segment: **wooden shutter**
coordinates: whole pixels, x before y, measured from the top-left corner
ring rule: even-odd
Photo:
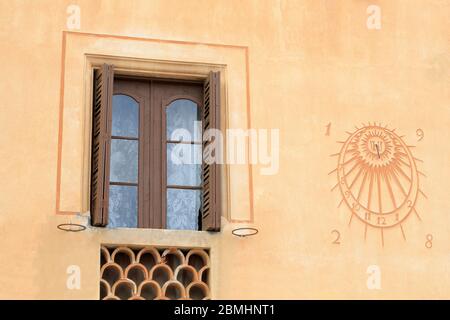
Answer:
[[[105,64],[94,71],[93,102],[93,110],[91,171],[91,203],[90,207],[91,213],[91,224],[95,226],[106,226],[108,222],[108,187],[109,171],[108,173],[109,163],[110,135],[110,123],[113,86],[113,66]]]
[[[201,229],[205,231],[220,231],[221,210],[220,191],[220,164],[214,163],[209,165],[203,161],[202,166],[202,195],[201,218]],[[209,129],[220,129],[220,72],[211,72],[204,84],[204,99],[202,117],[203,134]],[[203,151],[212,142],[211,140],[203,140]]]

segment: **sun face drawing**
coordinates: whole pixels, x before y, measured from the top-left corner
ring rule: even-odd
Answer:
[[[383,229],[398,227],[404,239],[406,239],[402,225],[412,213],[421,219],[415,207],[419,194],[426,195],[419,189],[419,173],[416,163],[422,161],[413,156],[411,150],[412,146],[406,145],[401,136],[397,135],[394,130],[375,124],[368,124],[360,128],[356,127],[356,132],[346,132],[349,136],[346,141],[339,141],[342,145],[341,152],[331,155],[338,158],[337,167],[328,174],[336,173],[337,183],[331,190],[340,189],[342,199],[338,207],[344,202],[351,211],[350,223],[355,216],[365,225],[365,237],[369,226],[381,231],[381,238],[384,245]]]

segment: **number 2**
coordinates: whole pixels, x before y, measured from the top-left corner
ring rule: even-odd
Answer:
[[[331,233],[336,235],[336,237],[334,241],[333,240],[332,244],[338,244],[339,246],[340,242],[340,232],[337,230],[332,230],[332,232]]]

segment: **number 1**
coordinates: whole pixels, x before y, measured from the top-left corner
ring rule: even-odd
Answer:
[[[328,136],[330,135],[331,121],[330,123],[326,125],[326,131],[325,135]]]

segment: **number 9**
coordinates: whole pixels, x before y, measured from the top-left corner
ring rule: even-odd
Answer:
[[[423,130],[419,128],[419,129],[416,130],[416,134],[418,137],[418,141],[421,141],[424,137],[424,132]]]

